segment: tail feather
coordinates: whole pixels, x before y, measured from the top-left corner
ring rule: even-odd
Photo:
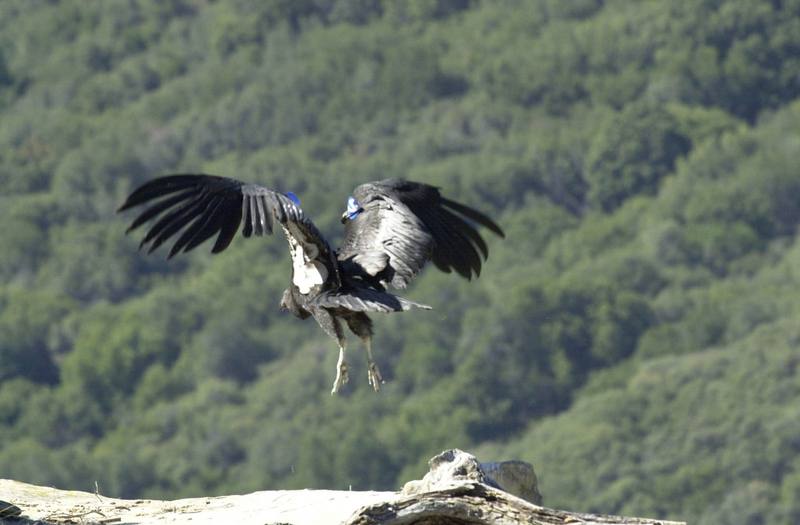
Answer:
[[[388,293],[365,288],[356,288],[351,290],[332,292],[323,292],[313,300],[314,305],[327,308],[341,307],[351,311],[360,312],[381,312],[385,313],[402,311],[406,311],[416,308],[430,310],[430,306],[416,302]]]

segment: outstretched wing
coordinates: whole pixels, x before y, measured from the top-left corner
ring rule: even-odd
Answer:
[[[212,253],[219,253],[228,247],[242,222],[244,236],[272,234],[274,219],[282,226],[292,246],[293,241],[303,247],[309,258],[318,260],[334,271],[332,251],[319,231],[289,194],[284,194],[256,184],[248,184],[234,179],[204,174],[179,174],[157,178],[146,183],[131,193],[118,212],[143,204],[150,204],[132,223],[127,231],[135,229],[148,221],[155,220],[140,244],[140,248],[147,246],[148,253],[152,252],[167,240],[181,232],[169,251],[168,259],[181,252],[187,252],[217,234]]]
[[[505,235],[496,223],[482,213],[465,205],[442,197],[437,188],[426,184],[394,179],[387,180],[365,184],[356,188],[354,196],[361,210],[354,218],[347,221],[345,237],[337,256],[349,273],[377,279],[385,285],[389,284],[397,288],[404,288],[419,272],[428,260],[432,260],[436,267],[445,272],[455,271],[467,279],[480,275],[482,263],[489,255],[486,243],[476,229],[477,225],[484,226],[501,237]]]

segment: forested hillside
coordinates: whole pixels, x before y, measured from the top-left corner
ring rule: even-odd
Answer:
[[[86,490],[122,497],[174,497],[287,488],[390,489],[423,473],[427,457],[456,446],[488,459],[523,459],[535,464],[546,504],[585,511],[650,515],[702,523],[800,523],[800,0],[529,0],[290,1],[134,0],[2,0],[0,15],[0,477]],[[165,249],[147,257],[124,232],[132,216],[115,214],[130,189],[157,175],[201,170],[295,192],[316,224],[336,244],[342,233],[338,220],[353,186],[392,175],[427,182],[498,219],[507,239],[489,239],[490,258],[473,283],[430,269],[404,294],[435,309],[377,317],[374,350],[388,384],[376,395],[367,385],[365,364],[354,347],[350,382],[336,398],[329,395],[336,360],[335,346],[311,320],[302,322],[277,309],[292,267],[282,238],[237,238],[226,252],[211,256],[209,243],[167,262]]]

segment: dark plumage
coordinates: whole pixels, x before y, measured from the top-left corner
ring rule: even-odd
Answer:
[[[453,271],[468,279],[479,276],[482,263],[488,255],[488,246],[475,228],[482,225],[503,238],[503,232],[491,219],[474,209],[442,197],[438,189],[426,184],[394,179],[364,184],[356,188],[342,217],[346,229],[341,248],[335,252],[300,207],[296,197],[257,185],[217,176],[198,174],[166,176],[149,181],[131,193],[119,211],[145,204],[150,204],[131,224],[130,231],[149,221],[153,222],[140,244],[150,253],[170,238],[176,237],[167,258],[192,249],[216,234],[212,252],[220,252],[228,247],[240,225],[244,236],[271,234],[276,221],[284,232],[289,243],[293,267],[291,283],[283,295],[280,306],[302,319],[313,316],[323,330],[338,342],[340,352],[333,394],[347,381],[343,323],[365,343],[369,367],[368,378],[374,389],[379,390],[382,378],[371,352],[372,323],[366,312],[391,312],[430,307],[387,293],[387,287],[404,289],[430,259],[443,272]]]

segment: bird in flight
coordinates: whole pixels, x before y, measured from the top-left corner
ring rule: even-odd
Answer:
[[[149,254],[172,237],[176,237],[167,258],[190,250],[216,235],[211,252],[218,253],[227,248],[241,225],[243,237],[269,235],[275,223],[280,226],[288,241],[292,264],[291,281],[279,305],[301,319],[313,317],[325,332],[337,341],[339,354],[332,394],[336,394],[348,378],[344,324],[363,341],[367,356],[369,385],[377,392],[384,380],[373,356],[371,345],[373,331],[368,312],[388,313],[430,307],[387,292],[387,288],[404,289],[430,259],[438,269],[448,273],[453,271],[467,279],[478,276],[488,253],[487,245],[476,226],[483,226],[502,238],[505,234],[495,222],[477,210],[442,196],[435,186],[398,179],[388,179],[359,185],[347,201],[347,207],[341,219],[346,228],[344,238],[338,251],[333,249],[300,207],[300,200],[291,192],[283,193],[262,186],[224,177],[202,174],[176,174],[153,179],[131,193],[118,211],[123,211],[143,204],[149,204],[132,222],[127,232],[153,221],[140,244]]]

